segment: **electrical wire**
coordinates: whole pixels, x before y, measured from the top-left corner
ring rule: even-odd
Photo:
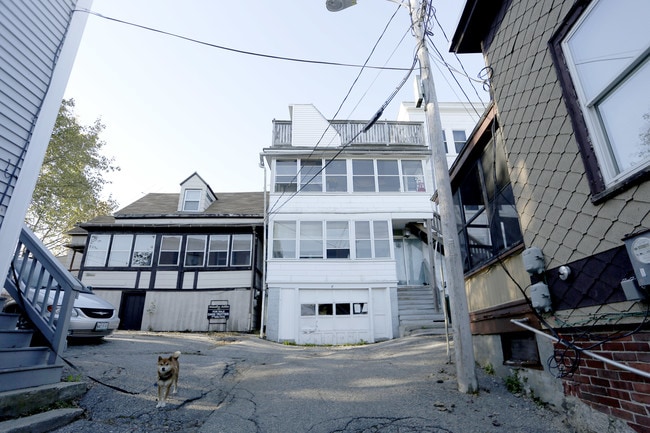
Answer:
[[[149,31],[169,36],[198,44],[231,52],[270,59],[312,64],[331,66],[348,67],[385,70],[404,71],[409,70],[407,68],[365,65],[304,59],[282,56],[261,53],[233,48],[215,44],[170,32],[111,17],[86,9],[76,9],[72,12],[83,12],[108,20]]]

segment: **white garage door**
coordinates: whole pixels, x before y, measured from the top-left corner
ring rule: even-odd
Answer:
[[[300,315],[299,326],[298,344],[352,344],[364,341],[372,342],[370,324],[371,316],[369,308],[368,290],[348,289],[325,290],[301,289],[299,297],[299,311]]]

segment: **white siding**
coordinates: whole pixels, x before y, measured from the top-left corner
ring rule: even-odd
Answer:
[[[137,276],[136,272],[122,271],[124,272],[106,271],[93,271],[89,272],[85,272],[82,279],[84,284],[96,288],[100,288],[104,287],[109,288],[135,288],[136,276]]]
[[[158,271],[155,275],[154,288],[159,289],[177,289],[178,271]]]
[[[267,281],[268,285],[292,284],[336,284],[397,285],[396,266],[394,260],[374,260],[370,261],[354,260],[316,260],[312,261],[302,260],[270,260],[267,272]]]
[[[0,2],[0,104],[0,169],[4,174],[0,179],[0,244],[10,251],[17,240],[51,134],[87,17],[85,13],[71,13],[75,7],[90,8],[91,0],[64,0],[57,2]],[[0,274],[5,275],[9,266],[11,254],[0,254]]]
[[[312,104],[295,104],[290,107],[292,122],[292,146],[326,147],[342,145],[341,139],[338,133],[329,123],[321,113]]]
[[[199,273],[197,285],[197,289],[216,288],[235,288],[250,287],[251,281],[251,270],[243,270],[241,271],[226,271],[204,272]]]
[[[291,218],[307,214],[319,216],[322,220],[339,215],[349,215],[351,219],[360,220],[364,218],[359,214],[374,215],[371,219],[378,219],[386,217],[403,217],[423,219],[430,218],[433,210],[433,203],[430,199],[431,195],[418,193],[412,194],[405,193],[395,194],[387,194],[383,193],[370,196],[358,194],[332,195],[328,194],[315,195],[299,195],[289,199],[285,196],[279,199],[274,195],[270,200],[270,208],[281,209],[278,213],[274,215],[274,219],[284,219],[287,214]]]

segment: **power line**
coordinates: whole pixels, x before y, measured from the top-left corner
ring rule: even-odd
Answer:
[[[108,20],[173,37],[206,46],[236,53],[271,59],[288,61],[302,63],[346,67],[363,68],[384,70],[405,71],[409,70],[408,68],[390,67],[383,66],[383,67],[367,65],[363,65],[343,63],[304,59],[281,56],[267,54],[237,49],[215,44],[162,30],[111,17],[100,14],[87,9],[75,9],[74,11],[87,13]]]

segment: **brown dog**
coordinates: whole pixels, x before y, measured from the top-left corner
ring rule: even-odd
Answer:
[[[179,373],[179,363],[178,359],[181,354],[181,351],[175,351],[170,357],[166,358],[159,356],[157,366],[158,378],[157,382],[158,388],[158,401],[157,408],[165,406],[167,398],[171,389],[173,394],[177,394],[177,385]]]

